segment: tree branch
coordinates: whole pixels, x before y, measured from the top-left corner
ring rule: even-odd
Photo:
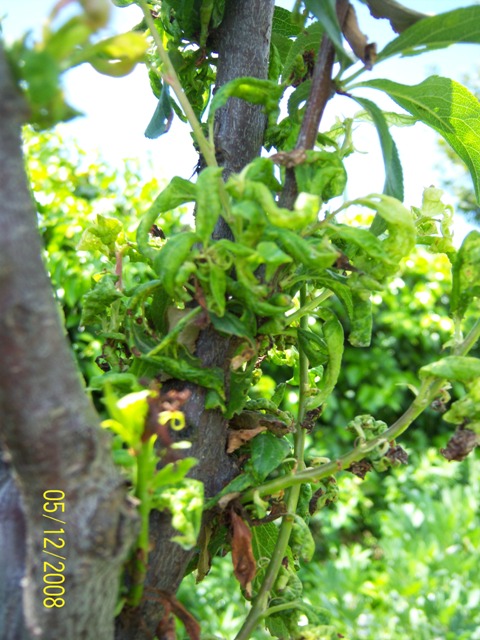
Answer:
[[[41,258],[42,248],[36,227],[36,214],[25,176],[21,148],[20,129],[26,113],[26,107],[12,80],[7,61],[0,42],[0,264],[0,347],[2,354],[0,373],[0,422],[2,449],[11,461],[11,469],[21,497],[21,506],[12,488],[9,534],[23,535],[18,515],[23,509],[28,533],[25,539],[14,541],[17,552],[6,558],[8,575],[17,577],[15,588],[19,590],[19,577],[23,576],[21,544],[26,551],[26,579],[23,583],[23,608],[25,623],[31,635],[39,639],[64,638],[107,639],[113,636],[113,614],[117,597],[116,588],[126,551],[133,537],[135,517],[133,508],[126,502],[126,489],[112,462],[107,434],[100,429],[97,416],[87,396],[65,338],[65,333]],[[64,557],[66,583],[65,606],[48,608],[43,605],[43,571],[45,530],[51,529],[44,517],[44,492],[54,489],[65,493],[65,546]],[[13,544],[11,539],[3,538],[0,544],[3,554]],[[13,619],[21,615],[22,602],[19,598],[16,611],[9,612]],[[3,489],[8,485],[8,477],[4,476]]]
[[[218,49],[217,88],[234,78],[245,76],[267,78],[274,0],[227,0],[224,20],[216,35],[216,45]],[[205,410],[206,388],[174,380],[163,387],[189,388],[191,395],[183,409],[188,427],[181,436],[193,443],[188,453],[199,461],[190,474],[204,483],[206,496],[211,498],[238,473],[236,465],[226,452],[227,421],[219,410]],[[215,141],[218,160],[224,168],[224,175],[239,171],[259,153],[262,145],[266,121],[261,107],[236,99],[230,99],[225,107],[219,109],[215,123]],[[170,539],[176,534],[167,516],[154,511],[151,516],[151,550],[146,585],[151,588],[173,593],[177,590],[193,552],[185,551]],[[153,634],[161,616],[161,604],[145,599],[136,609],[126,607],[117,622],[116,640],[143,640]],[[236,345],[231,339],[220,335],[210,326],[201,332],[197,342],[197,355],[205,368],[216,366],[222,368],[225,374],[225,386],[228,391],[230,371],[230,352]],[[214,231],[215,238],[232,237],[228,226],[222,218]]]
[[[321,119],[323,115],[326,105],[332,94],[332,72],[335,55],[334,45],[325,33],[321,42],[320,48],[313,72],[310,94],[307,103],[305,113],[295,148],[297,150],[313,149],[315,144]],[[285,185],[280,201],[280,206],[291,209],[298,194],[294,171],[293,169],[287,169]],[[337,13],[340,24],[343,24],[347,14],[349,6],[348,0],[337,0]]]

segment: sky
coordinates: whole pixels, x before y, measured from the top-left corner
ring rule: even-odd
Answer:
[[[86,116],[61,126],[62,134],[76,139],[84,150],[97,151],[108,163],[118,165],[128,158],[138,158],[147,176],[153,171],[159,177],[168,180],[177,174],[188,179],[194,171],[197,161],[188,127],[176,119],[168,134],[156,140],[144,138],[144,131],[156,107],[156,100],[150,89],[146,70],[141,64],[128,76],[118,79],[100,75],[88,65],[83,65],[68,72],[65,77],[65,87],[68,101]],[[462,44],[414,57],[392,59],[381,63],[370,72],[362,75],[360,79],[389,78],[404,84],[417,84],[433,72],[462,82],[465,75],[478,69],[480,46]],[[392,130],[404,168],[405,200],[406,205],[420,206],[424,187],[439,185],[441,166],[445,162],[437,147],[437,134],[422,124],[411,127]],[[354,144],[363,154],[355,154],[346,160],[349,177],[347,197],[351,199],[382,190],[384,181],[383,164],[376,131],[370,124],[361,124],[354,131]],[[0,16],[4,16],[3,31],[7,42],[30,30],[38,31],[54,3],[50,0],[4,0],[0,6]],[[361,28],[370,41],[376,42],[378,51],[395,36],[387,21],[373,19],[362,2],[354,2]],[[102,35],[107,36],[128,30],[140,21],[141,14],[137,6],[122,8],[113,7],[111,22]],[[405,6],[427,13],[438,13],[473,4],[467,0],[402,0]],[[349,117],[359,110],[348,98],[334,98],[327,107],[321,128],[326,131],[337,117]],[[363,95],[375,101],[379,106],[398,111],[402,110],[379,91],[364,90]],[[471,227],[461,219],[457,219],[455,236],[458,243]],[[283,0],[277,3],[291,10],[294,0]],[[455,203],[447,194],[446,200]]]

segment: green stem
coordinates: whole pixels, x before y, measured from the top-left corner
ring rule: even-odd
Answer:
[[[431,403],[439,393],[446,381],[432,376],[424,380],[418,395],[412,403],[398,420],[389,427],[381,436],[360,445],[336,460],[326,463],[314,468],[310,468],[290,476],[280,477],[255,488],[256,494],[260,497],[267,495],[273,495],[290,487],[302,484],[306,482],[317,482],[324,478],[337,473],[348,467],[354,462],[362,459],[370,451],[383,442],[394,440],[404,432],[412,423]],[[480,320],[478,320],[462,343],[455,348],[455,355],[466,356],[480,337]],[[243,494],[242,499],[243,503],[251,502],[254,490],[250,489]]]
[[[150,500],[148,491],[149,469],[149,460],[151,453],[152,444],[150,440],[142,443],[137,455],[137,478],[135,496],[139,501],[139,512],[141,523],[141,529],[135,547],[135,556],[133,560],[133,584],[128,599],[128,603],[133,607],[138,606],[142,598],[148,563],[149,541],[149,528]]]
[[[300,492],[300,483],[290,487],[287,499],[287,515],[283,518],[274,550],[265,574],[263,582],[246,619],[235,640],[247,640],[252,637],[252,632],[266,613],[269,597],[274,585],[283,562],[294,522],[294,518],[292,514],[296,513]],[[308,359],[298,344],[299,354],[299,404],[296,428],[294,439],[294,454],[297,469],[301,472],[305,467],[304,459],[305,433],[302,424],[305,417],[308,387]],[[306,305],[306,286],[303,285],[300,294],[300,306]],[[308,328],[308,316],[303,316],[300,320],[300,326],[304,329]]]
[[[164,82],[170,85],[178,100],[193,131],[196,140],[208,166],[217,166],[217,163],[213,146],[208,142],[203,133],[202,128],[184,91],[177,74],[168,54],[163,45],[162,39],[156,28],[154,20],[152,16],[146,0],[136,0],[143,13],[147,25],[153,38],[164,69],[160,75]]]
[[[294,313],[288,316],[287,315],[288,325],[295,321],[304,317],[313,311],[317,308],[326,300],[334,294],[331,290],[324,290],[323,292],[308,302],[305,302],[304,306],[301,305],[299,309]]]
[[[455,355],[464,355],[470,351],[471,349],[480,338],[480,319],[476,321],[476,322],[463,342],[461,343],[454,349]]]

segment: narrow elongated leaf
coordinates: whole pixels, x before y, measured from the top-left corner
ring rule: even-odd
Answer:
[[[222,168],[216,167],[207,167],[199,175],[196,185],[196,195],[197,207],[195,215],[196,227],[197,232],[204,244],[208,244],[209,241],[221,212],[220,187]]]
[[[374,102],[364,98],[353,97],[370,115],[377,130],[380,141],[385,169],[385,181],[383,193],[392,196],[403,202],[404,195],[403,172],[397,148],[389,129],[387,122],[382,112]]]
[[[452,274],[453,278],[452,285],[451,306],[452,314],[457,317],[462,318],[470,303],[474,297],[480,297],[480,232],[475,230],[467,235],[460,248],[453,266]]]
[[[383,90],[398,104],[420,120],[434,129],[441,134],[467,166],[470,171],[474,184],[477,201],[480,201],[480,131],[478,125],[480,118],[480,101],[463,86],[451,79],[438,76],[432,76],[418,85],[411,86],[399,84],[385,79],[373,80],[355,85]]]
[[[346,68],[354,62],[343,46],[343,39],[336,11],[336,4],[335,0],[305,0],[306,8],[315,15],[333,43],[338,56]]]
[[[173,209],[185,203],[194,201],[196,197],[196,189],[195,184],[176,176],[159,195],[152,204],[140,223],[137,232],[137,240],[139,251],[145,256],[152,259],[157,255],[158,250],[149,246],[149,233],[152,226],[160,214]]]
[[[223,374],[222,370],[217,367],[207,369],[200,366],[193,366],[184,360],[160,356],[142,356],[141,359],[158,367],[158,371],[180,380],[185,380],[216,391],[223,399],[225,395]]]
[[[406,29],[420,20],[429,17],[427,14],[421,13],[404,6],[395,0],[362,0],[369,8],[371,15],[376,18],[387,18],[394,30],[398,33],[405,31]]]
[[[407,29],[399,36],[392,41],[378,54],[377,61],[390,57],[399,53],[405,56],[410,55],[417,55],[427,50],[447,47],[452,44],[459,43],[480,43],[480,6],[471,6],[458,9],[420,20]]]
[[[480,377],[480,359],[472,357],[462,356],[448,356],[436,362],[422,367],[419,372],[421,378],[428,376],[433,376],[447,379],[451,381],[456,381],[468,384],[473,382]]]
[[[285,88],[273,81],[247,77],[241,77],[233,80],[222,86],[215,94],[212,100],[209,113],[209,121],[213,118],[216,111],[226,104],[227,100],[231,97],[236,97],[255,104],[260,104],[264,106],[267,113],[277,113],[279,108],[278,103]]]
[[[148,125],[145,131],[145,137],[152,139],[158,138],[169,130],[173,117],[173,112],[169,92],[169,85],[163,84],[158,103],[151,120]]]
[[[344,347],[344,335],[343,328],[335,315],[323,309],[322,314],[326,319],[322,328],[325,341],[327,345],[329,360],[324,374],[317,387],[317,394],[312,396],[307,399],[307,409],[311,410],[323,405],[334,389],[340,374],[342,360]]]
[[[301,56],[307,51],[312,51],[316,53],[319,49],[320,42],[324,31],[322,26],[318,22],[314,22],[303,30],[303,32],[296,38],[291,47],[286,58],[282,78],[283,82],[288,81],[295,67],[298,60],[302,63]]]

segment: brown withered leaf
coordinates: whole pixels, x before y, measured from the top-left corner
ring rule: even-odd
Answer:
[[[230,364],[230,369],[233,371],[237,371],[245,363],[252,359],[252,357],[256,354],[255,350],[251,347],[245,347],[241,353],[237,355],[232,358]]]
[[[463,461],[473,450],[480,442],[479,436],[474,432],[469,429],[462,428],[458,428],[447,444],[447,448],[440,449],[440,453],[449,461]]]
[[[199,550],[199,557],[197,565],[196,583],[201,582],[209,572],[211,567],[211,555],[208,548],[210,542],[212,531],[212,524],[209,522],[205,522],[201,529],[198,541]]]
[[[376,44],[368,42],[367,38],[360,29],[355,10],[352,5],[349,5],[348,12],[342,27],[343,34],[350,45],[354,53],[364,64],[368,70],[372,69],[374,63],[376,58]]]
[[[359,461],[353,462],[346,470],[359,477],[363,480],[369,471],[373,469],[373,466],[368,460],[364,459]]]
[[[250,528],[240,515],[235,512],[234,508],[230,509],[232,541],[232,561],[235,576],[244,590],[247,598],[251,598],[251,583],[256,573],[256,564],[252,548],[252,534]]]
[[[260,426],[250,429],[228,430],[227,434],[227,454],[232,453],[260,433],[268,429],[264,426]]]
[[[376,18],[384,18],[388,19],[393,30],[400,33],[418,21],[427,17],[428,15],[406,7],[394,0],[366,0],[366,4],[368,5],[371,15]]]
[[[258,411],[245,410],[233,416],[229,422],[230,429],[241,430],[241,429],[252,430],[260,426],[264,427],[278,437],[294,432],[295,428],[294,423],[288,424],[279,419],[277,416],[262,413]]]

